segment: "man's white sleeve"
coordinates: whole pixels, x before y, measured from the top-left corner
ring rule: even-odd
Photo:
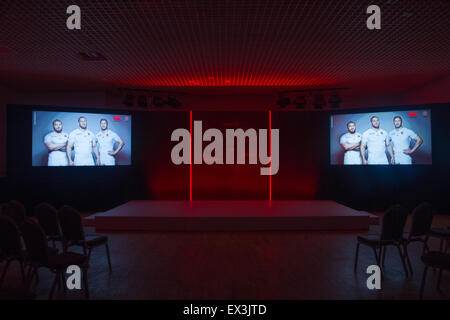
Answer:
[[[44,137],[44,143],[46,144],[51,142],[51,136],[52,135],[48,134]]]

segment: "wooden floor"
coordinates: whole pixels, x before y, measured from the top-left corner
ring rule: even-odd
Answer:
[[[411,245],[410,252],[415,273],[411,278],[406,279],[396,249],[392,248],[387,252],[385,278],[382,283],[382,290],[367,290],[365,267],[375,263],[372,251],[366,247],[361,247],[358,273],[353,273],[353,265],[357,233],[351,232],[148,232],[146,233],[109,234],[113,271],[109,275],[104,248],[100,247],[93,251],[89,273],[91,299],[296,299],[417,299],[423,268],[420,258],[421,247],[419,243]],[[450,273],[443,275],[441,293],[435,290],[437,274],[429,271],[424,299],[450,299]],[[46,299],[53,279],[52,273],[42,269],[40,273],[41,280],[36,290],[38,299]],[[5,282],[5,287],[12,287],[20,278],[16,262]],[[435,216],[434,226],[450,226],[450,216]],[[71,292],[65,297],[59,295],[60,299],[78,299],[84,296],[78,292]],[[432,247],[438,249],[438,242],[431,241]],[[374,232],[376,227],[370,227]]]

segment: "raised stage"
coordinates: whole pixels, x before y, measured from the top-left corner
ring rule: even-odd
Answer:
[[[370,224],[378,224],[378,217],[369,213],[355,210],[332,201],[251,201],[237,201],[233,200],[225,201],[168,201],[134,200],[102,213],[97,213],[85,218],[85,224],[95,227],[97,231],[268,231],[291,230],[367,230]]]

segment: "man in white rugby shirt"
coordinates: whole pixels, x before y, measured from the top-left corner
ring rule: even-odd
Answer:
[[[66,148],[68,140],[68,134],[62,131],[63,127],[61,120],[57,119],[53,121],[53,132],[48,133],[44,138],[44,143],[47,148],[49,152],[48,159],[48,166],[68,166],[68,160],[66,154]]]
[[[87,119],[83,116],[78,119],[79,127],[70,133],[68,141],[67,150],[67,155],[68,161],[70,166],[95,166],[93,155],[92,157],[92,150],[96,157],[96,164],[99,165],[99,154],[96,139],[93,133],[87,129]],[[71,158],[71,153],[73,147],[75,152],[75,156],[73,162]]]
[[[340,143],[342,147],[345,151],[344,158],[344,165],[361,165],[362,161],[360,151],[360,146],[362,137],[360,133],[356,132],[356,126],[355,122],[351,121],[347,123],[347,128],[348,132],[342,135],[340,139]]]
[[[386,155],[386,148],[389,153],[391,158],[391,164],[395,164],[392,147],[390,143],[390,139],[386,131],[380,128],[380,119],[376,116],[372,116],[370,120],[372,127],[365,131],[362,136],[361,145],[360,149],[363,165],[389,165],[388,159]],[[368,151],[368,159],[366,159],[365,155],[366,147]]]
[[[105,119],[100,119],[100,125],[101,131],[96,134],[96,137],[99,148],[100,161],[100,165],[111,166],[115,166],[115,156],[121,151],[125,144],[121,138],[114,132],[108,129],[108,121]],[[117,148],[114,151],[114,148],[116,141],[118,144]]]
[[[416,151],[422,144],[423,142],[422,138],[413,131],[407,128],[403,128],[402,119],[400,116],[395,116],[393,119],[395,129],[390,132],[389,135],[393,149],[395,161],[396,164],[412,165],[412,159],[410,155]],[[414,146],[410,149],[411,141],[415,141]]]

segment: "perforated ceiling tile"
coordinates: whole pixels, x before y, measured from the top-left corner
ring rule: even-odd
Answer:
[[[4,83],[11,79],[51,79],[55,81],[72,80],[121,86],[298,86],[328,84],[375,77],[413,74],[450,72],[450,0],[423,1],[419,0],[391,1],[275,0],[135,1],[104,1],[82,0],[73,1],[43,0],[24,1],[2,0],[0,4],[0,46],[10,49],[0,53],[0,78]],[[82,31],[69,31],[66,27],[66,7],[74,3],[82,8]],[[366,28],[366,8],[373,3],[378,4],[382,11],[382,29],[371,31]],[[97,52],[106,57],[106,61],[86,61],[80,58],[79,52]]]

